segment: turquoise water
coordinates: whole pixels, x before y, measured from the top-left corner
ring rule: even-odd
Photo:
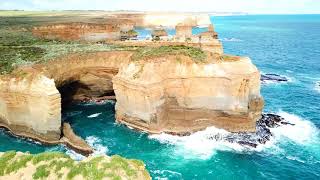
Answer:
[[[275,73],[287,77],[291,81],[284,83],[270,83],[262,85],[262,94],[265,99],[266,106],[264,111],[278,113],[296,126],[285,126],[273,129],[274,138],[266,145],[261,145],[256,149],[245,148],[237,144],[208,140],[207,136],[213,134],[223,134],[227,133],[222,130],[211,128],[187,137],[178,137],[164,134],[150,136],[127,128],[114,122],[114,104],[110,102],[104,105],[81,104],[70,107],[66,112],[65,117],[70,122],[76,133],[83,137],[86,141],[97,149],[96,154],[105,153],[109,155],[118,154],[128,158],[141,159],[147,164],[147,168],[154,179],[289,179],[320,179],[320,173],[320,89],[315,85],[320,79],[320,15],[293,15],[289,16],[251,16],[217,17],[212,18],[223,44],[226,53],[250,56],[253,61],[263,73]],[[77,159],[81,159],[81,156],[61,146],[55,146],[47,147],[11,137],[0,131],[0,152],[13,149],[21,151],[39,152],[56,150],[65,152]]]

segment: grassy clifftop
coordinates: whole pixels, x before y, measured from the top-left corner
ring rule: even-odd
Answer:
[[[101,156],[88,158],[85,160],[78,162],[73,160],[68,156],[62,153],[56,152],[49,152],[37,154],[22,153],[13,151],[8,151],[0,154],[0,178],[9,179],[19,178],[28,179],[93,179],[97,180],[102,179],[151,179],[150,175],[146,170],[143,162],[138,160],[126,159],[117,155],[109,157],[110,156]]]
[[[70,16],[48,16],[44,13],[40,13],[35,15],[28,14],[24,16],[6,16],[7,11],[0,12],[0,75],[11,73],[16,68],[20,66],[46,62],[48,61],[70,53],[81,53],[116,50],[122,50],[137,51],[133,59],[137,60],[145,58],[156,57],[160,56],[181,54],[189,56],[196,62],[201,62],[206,58],[204,52],[197,48],[182,46],[170,46],[157,48],[153,47],[143,47],[117,46],[101,43],[89,43],[77,41],[64,41],[43,39],[33,36],[31,31],[34,26],[39,26],[48,23],[54,23],[74,21],[76,17]],[[15,12],[21,15],[22,12]]]

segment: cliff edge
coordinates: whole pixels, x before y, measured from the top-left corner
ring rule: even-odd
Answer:
[[[82,151],[87,154],[93,151],[70,130],[65,132],[72,138],[66,140],[63,132],[61,113],[63,106],[70,102],[111,97],[116,98],[116,121],[150,133],[167,133],[185,135],[198,131],[210,126],[214,126],[233,132],[252,132],[256,130],[256,122],[261,116],[263,105],[263,99],[260,94],[260,73],[248,57],[233,56],[224,54],[222,44],[217,38],[217,34],[210,22],[209,16],[181,16],[175,14],[171,24],[165,24],[163,20],[165,15],[158,17],[158,22],[153,22],[156,16],[146,15],[149,23],[158,25],[163,23],[167,26],[176,25],[176,36],[171,39],[162,36],[149,40],[109,40],[104,37],[105,41],[96,43],[88,42],[83,42],[76,47],[76,54],[71,50],[60,56],[37,63],[17,67],[9,74],[0,75],[0,126],[8,129],[15,135],[27,137],[51,144],[63,143]],[[66,35],[78,33],[75,39],[80,40],[83,33],[109,33],[109,29],[103,25],[74,23],[67,25],[50,25],[33,28],[31,34],[46,39],[49,31],[56,32],[57,38],[63,41]],[[197,35],[192,34],[192,27],[208,23],[208,31]],[[125,24],[108,24],[115,28],[118,32]],[[38,49],[39,56],[44,53]],[[14,63],[6,66],[12,68]],[[84,145],[80,148],[76,148],[80,144]],[[95,47],[91,50],[88,46]],[[65,33],[66,28],[70,30]],[[64,47],[73,47],[69,45]]]

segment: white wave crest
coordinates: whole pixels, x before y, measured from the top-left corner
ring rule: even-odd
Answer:
[[[319,130],[309,121],[304,120],[295,115],[284,112],[277,113],[295,126],[288,125],[284,125],[274,128],[270,129],[274,136],[265,144],[260,144],[255,148],[244,146],[234,142],[234,143],[224,140],[224,137],[231,133],[214,127],[210,127],[202,131],[197,132],[189,136],[177,136],[168,134],[150,135],[149,138],[154,139],[162,143],[172,145],[174,146],[174,152],[178,155],[184,156],[184,158],[194,158],[207,159],[211,157],[215,154],[217,150],[222,151],[231,151],[239,153],[248,153],[264,151],[268,149],[272,149],[272,151],[267,151],[273,154],[274,153],[281,152],[284,150],[277,146],[278,142],[283,141],[284,138],[289,139],[294,142],[300,145],[305,145],[305,143],[311,143],[318,140]],[[214,137],[216,138],[209,138]]]
[[[320,81],[319,81],[315,83],[315,85],[314,89],[318,92],[320,93]]]
[[[100,139],[94,136],[88,136],[85,140],[92,148],[93,146],[94,152],[89,156],[93,156],[106,155],[107,151],[108,153],[108,148],[102,145]],[[70,156],[71,158],[75,160],[80,161],[86,158],[86,157],[72,150],[73,149],[66,148],[66,154]]]
[[[227,42],[241,42],[242,40],[241,39],[233,38],[222,38],[224,39],[220,39],[220,41]]]
[[[97,113],[87,116],[89,118],[93,118],[97,117],[103,113]]]
[[[197,157],[201,159],[207,159],[211,157],[211,156],[215,154],[215,150],[230,150],[243,151],[244,147],[240,145],[235,143],[231,143],[223,140],[217,141],[208,137],[218,136],[222,137],[221,138],[230,134],[227,131],[213,127],[208,127],[206,130],[197,132],[189,136],[178,136],[166,134],[165,133],[158,135],[150,135],[149,138],[158,140],[159,142],[174,145],[176,146],[175,153],[179,154],[183,153],[186,158],[192,158]]]
[[[86,158],[86,157],[68,148],[67,147],[66,154],[70,156],[73,160],[80,161]]]
[[[290,114],[286,112],[280,111],[278,114],[290,123],[294,124],[294,126],[282,126],[275,128],[270,129],[276,139],[279,140],[285,138],[301,145],[304,145],[312,143],[316,140],[317,140],[319,135],[319,131],[313,123],[309,121],[303,119],[293,114]]]
[[[94,151],[93,155],[104,155],[108,152],[108,148],[107,147],[102,145],[101,143],[101,139],[97,138],[99,137],[92,136],[88,136],[85,140],[92,148],[93,146]]]
[[[162,180],[177,179],[182,179],[182,175],[181,173],[169,170],[152,170],[151,169],[152,173],[156,175],[155,179],[158,180]]]

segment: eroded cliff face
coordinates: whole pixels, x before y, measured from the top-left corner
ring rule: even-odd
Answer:
[[[102,96],[111,91],[113,92],[112,78],[118,71],[119,67],[129,62],[132,52],[120,51],[122,52],[106,52],[90,53],[83,55],[76,54],[67,56],[58,60],[25,68],[18,69],[11,75],[0,77],[0,126],[5,127],[15,134],[20,136],[29,137],[47,143],[57,143],[61,137],[61,106],[63,100],[81,100],[86,97],[90,98]],[[63,87],[69,86],[71,89],[67,89],[63,92]],[[81,86],[74,86],[76,84]]]
[[[119,13],[103,15],[99,16],[98,20],[93,18],[90,23],[90,20],[83,20],[79,19],[79,22],[52,22],[35,27],[33,27],[32,32],[35,36],[42,38],[49,39],[70,40],[93,41],[101,41],[122,40],[122,32],[127,32],[134,29],[135,27],[154,28],[161,27],[174,28],[178,24],[187,27],[192,27],[199,26],[203,27],[211,25],[210,17],[206,14],[178,13],[153,13],[137,13],[119,14]],[[191,29],[187,32],[191,35]]]
[[[200,130],[213,125],[233,132],[254,131],[256,122],[260,117],[263,106],[263,100],[260,94],[260,73],[248,57],[231,57],[223,59],[219,56],[208,56],[204,62],[196,62],[188,56],[180,55],[169,55],[132,61],[133,52],[121,51],[112,51],[110,52],[101,52],[69,55],[61,59],[42,64],[16,70],[13,75],[0,77],[0,125],[9,129],[15,134],[28,137],[50,143],[58,142],[61,137],[61,103],[66,100],[80,100],[100,97],[114,91],[116,98],[116,120],[129,126],[152,133],[158,133],[165,132],[175,134],[186,134]]]
[[[83,23],[62,23],[58,24],[54,24],[46,25],[38,27],[34,27],[32,31],[34,35],[43,38],[50,39],[73,40],[77,40],[96,41],[108,39],[111,40],[115,40],[120,39],[120,30],[121,28],[116,25],[110,24],[103,24]]]
[[[61,108],[60,95],[53,80],[41,74],[26,77],[0,78],[0,125],[11,130],[14,134],[40,140],[53,142],[60,139],[61,115]]]
[[[148,60],[141,62],[131,62],[126,66],[121,67],[118,74],[113,78],[113,85],[117,100],[116,107],[116,119],[121,122],[133,127],[152,133],[159,133],[164,132],[178,134],[184,134],[203,129],[209,126],[214,126],[234,132],[247,131],[255,131],[256,121],[260,118],[263,105],[263,101],[260,95],[260,74],[257,68],[252,64],[250,59],[243,57],[236,61],[229,62],[216,60],[210,63],[196,64],[189,57],[183,56],[167,56]]]

